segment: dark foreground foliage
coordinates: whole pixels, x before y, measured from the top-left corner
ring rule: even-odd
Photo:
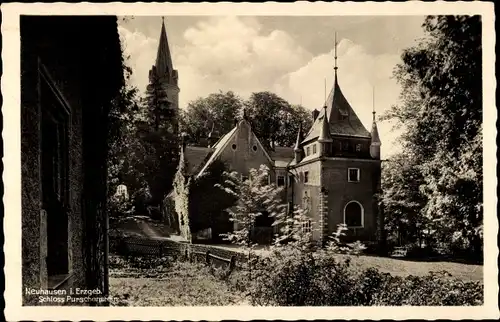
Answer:
[[[456,306],[483,305],[483,284],[477,281],[465,281],[451,277],[447,272],[437,272],[422,276],[395,277],[372,268],[357,271],[350,265],[349,260],[339,261],[326,252],[306,253],[289,250],[277,252],[266,258],[254,259],[248,269],[237,271],[227,278],[228,282],[238,291],[245,291],[252,305],[303,306],[371,306],[375,305],[386,306],[412,305],[419,306]]]

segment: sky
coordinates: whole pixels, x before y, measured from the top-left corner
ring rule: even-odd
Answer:
[[[330,16],[326,17],[312,16],[165,16],[165,24],[174,67],[179,72],[179,104],[182,109],[191,101],[199,97],[205,97],[214,92],[230,90],[247,99],[252,92],[263,91],[274,92],[292,104],[301,104],[308,109],[321,109],[325,99],[325,81],[328,93],[333,84],[335,36],[337,32],[338,80],[343,93],[367,129],[371,128],[373,107],[379,116],[394,104],[398,104],[400,87],[392,76],[394,67],[399,63],[401,54],[404,49],[416,44],[418,39],[424,36],[422,26],[424,16]],[[119,32],[133,75],[130,83],[144,91],[148,81],[148,73],[155,61],[162,20],[160,16],[128,16],[119,18]],[[378,122],[382,145],[382,158],[386,158],[400,149],[397,140],[398,133],[389,122]]]

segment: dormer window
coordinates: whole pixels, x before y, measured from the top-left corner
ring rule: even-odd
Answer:
[[[278,187],[286,185],[285,184],[285,177],[283,176],[277,176],[277,185]]]
[[[314,144],[313,147],[313,154],[316,154],[317,150],[316,152],[316,144]]]
[[[310,154],[310,149],[309,145],[306,149],[306,156],[309,156]]]

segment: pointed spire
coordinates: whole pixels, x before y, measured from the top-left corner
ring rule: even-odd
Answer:
[[[380,144],[380,140],[379,136],[378,129],[376,122],[375,102],[375,89],[373,86],[372,95],[372,112],[373,116],[371,134],[371,139],[372,137],[371,143],[374,144]]]
[[[301,146],[300,148],[300,143],[301,143],[303,139],[302,130],[302,123],[299,124],[299,128],[298,130],[296,143],[294,147],[294,152],[299,153],[302,151]]]
[[[319,143],[328,143],[333,141],[331,137],[330,128],[327,116],[327,107],[325,104],[324,109],[324,111],[320,130],[320,134],[318,140]]]
[[[155,65],[157,74],[159,77],[163,77],[168,73],[172,73],[173,68],[170,50],[169,51],[169,46],[165,26],[164,17],[162,17],[162,24],[159,42],[156,60]]]

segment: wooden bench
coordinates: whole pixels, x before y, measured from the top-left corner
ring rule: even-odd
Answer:
[[[391,257],[406,257],[407,255],[407,251],[408,251],[406,247],[396,247],[391,254]]]

